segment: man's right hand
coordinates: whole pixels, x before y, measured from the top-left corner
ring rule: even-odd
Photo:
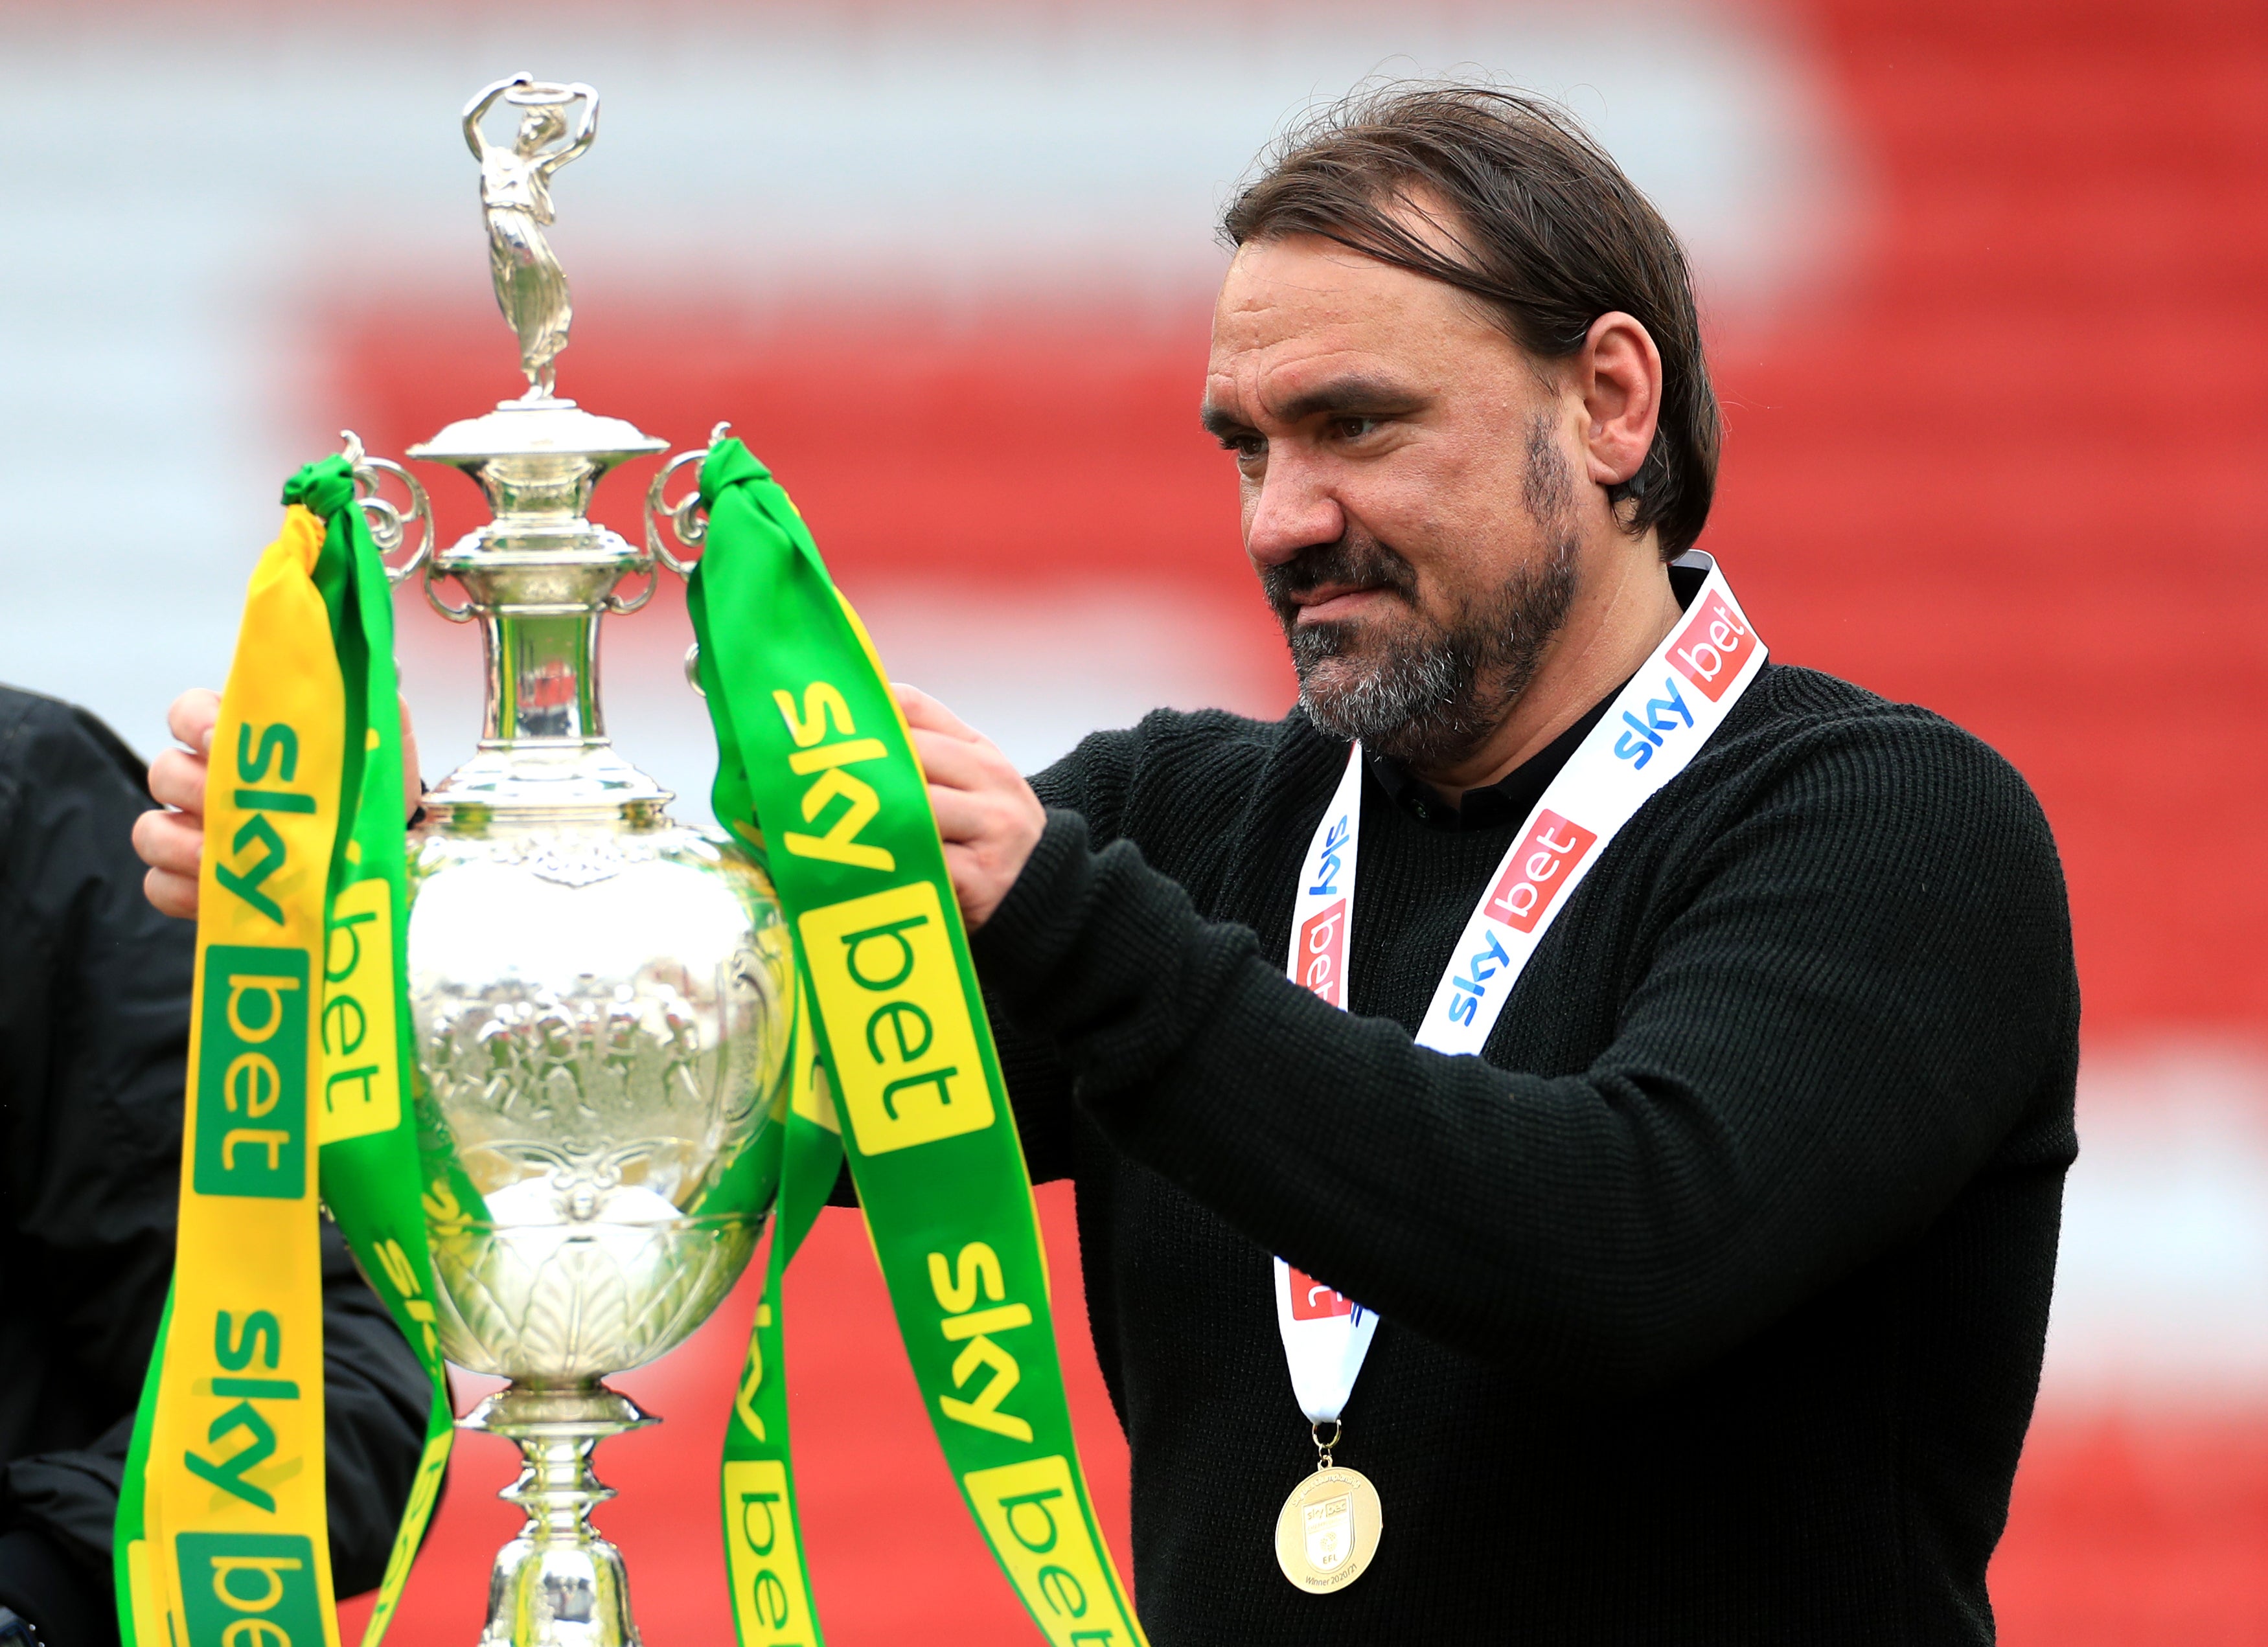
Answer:
[[[149,867],[144,884],[147,899],[162,913],[191,919],[196,915],[204,820],[204,799],[210,745],[220,711],[220,695],[207,688],[193,688],[174,700],[168,711],[168,728],[183,746],[162,753],[149,769],[149,790],[163,809],[143,813],[136,821],[132,840],[136,853]],[[405,820],[416,814],[422,791],[414,730],[405,702],[401,707]]]

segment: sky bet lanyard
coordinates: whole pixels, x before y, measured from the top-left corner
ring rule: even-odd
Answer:
[[[1650,798],[1681,773],[1755,680],[1767,652],[1710,556],[1691,551],[1675,565],[1706,573],[1683,619],[1631,680],[1539,799],[1463,930],[1416,1038],[1418,1044],[1448,1054],[1480,1054],[1521,974],[1569,894],[1614,835]],[[1357,745],[1302,861],[1286,966],[1291,980],[1342,1010],[1347,1009],[1363,762]],[[1376,1315],[1277,1258],[1273,1261],[1278,1320],[1295,1394],[1322,1448],[1326,1424],[1332,1438],[1375,1331]]]

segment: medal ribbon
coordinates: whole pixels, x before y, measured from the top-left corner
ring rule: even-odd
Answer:
[[[1628,683],[1537,801],[1469,919],[1415,1037],[1418,1044],[1447,1053],[1479,1055],[1524,968],[1568,898],[1616,834],[1649,798],[1681,774],[1756,678],[1767,653],[1711,556],[1690,551],[1673,569],[1705,575],[1683,617]],[[1302,860],[1286,962],[1287,977],[1336,1006],[1346,1011],[1361,805],[1362,751],[1357,744]],[[1351,1393],[1375,1331],[1376,1315],[1276,1257],[1272,1261],[1279,1332],[1297,1400],[1313,1423],[1336,1421]]]
[[[918,761],[869,638],[837,592],[788,496],[737,439],[712,446],[700,477],[709,518],[705,551],[688,587],[700,672],[719,746],[716,814],[749,849],[763,854],[795,932],[811,1054],[824,1078],[826,1104],[814,1079],[809,1116],[792,1102],[783,1136],[787,1183],[798,1185],[798,1120],[803,1121],[804,1187],[786,1191],[770,1261],[776,1281],[819,1170],[838,1142],[847,1158],[923,1401],[974,1520],[1045,1638],[1061,1647],[1145,1642],[1096,1524],[1070,1428],[1030,1184]],[[741,1647],[816,1636],[806,1592],[786,1599],[808,1637],[780,1636],[771,1617],[796,1562],[785,1479],[752,1472],[785,1456],[776,1285],[770,1327],[760,1322],[725,1465],[727,1541]],[[755,1537],[777,1528],[783,1540],[759,1552]],[[829,1105],[843,1124],[822,1138]]]
[[[440,1485],[453,1430],[438,1340],[424,1216],[473,1211],[442,1181],[424,1209],[406,1073],[414,1065],[401,963],[405,935],[403,775],[387,585],[342,457],[303,468],[286,487],[284,527],[254,570],[210,755],[185,1111],[177,1257],[171,1290],[137,1413],[116,1522],[115,1574],[123,1647],[338,1647],[325,1505],[324,1376],[318,1191],[433,1383],[427,1440],[364,1643],[374,1647],[389,1621]]]

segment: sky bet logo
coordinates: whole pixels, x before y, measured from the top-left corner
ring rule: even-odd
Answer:
[[[1347,899],[1341,898],[1302,923],[1297,941],[1297,982],[1336,1008],[1347,1009],[1344,951],[1348,908]],[[1309,895],[1322,897],[1334,895],[1343,864],[1342,852],[1351,836],[1351,818],[1344,815],[1332,822],[1325,836]]]
[[[1754,642],[1753,635],[1720,594],[1712,591],[1670,645],[1668,660],[1674,669],[1712,702],[1719,702],[1740,671]],[[1664,734],[1694,726],[1694,716],[1681,693],[1675,676],[1666,676],[1662,689],[1665,695],[1648,699],[1641,715],[1624,710],[1620,717],[1629,729],[1618,734],[1614,754],[1641,770],[1664,742]]]
[[[1347,902],[1342,898],[1309,918],[1300,929],[1298,983],[1336,1008],[1346,1009],[1344,951]]]
[[[1712,591],[1700,604],[1700,609],[1670,645],[1669,663],[1713,702],[1719,702],[1739,673],[1754,642],[1752,634],[1720,594]]]
[[[1350,839],[1351,832],[1350,817],[1344,814],[1332,823],[1325,836],[1316,870],[1316,883],[1308,888],[1309,894],[1314,896],[1331,896],[1336,892],[1336,879],[1342,867],[1341,853]]]
[[[309,960],[300,949],[215,944],[206,949],[193,1169],[195,1193],[296,1200],[305,1189]]]
[[[175,1540],[188,1640],[198,1647],[322,1647],[324,1637],[311,1541],[304,1536],[282,1534],[181,1533]]]
[[[1643,769],[1663,740],[1662,734],[1694,724],[1692,714],[1679,692],[1674,677],[1666,677],[1663,689],[1668,696],[1649,699],[1644,706],[1644,718],[1625,709],[1620,717],[1630,729],[1618,735],[1614,752],[1617,757],[1632,761],[1636,768]]]
[[[1082,1509],[1069,1460],[1058,1454],[968,1474],[961,1484],[1004,1568],[1052,1647],[1120,1647],[1140,1639],[1123,1614]]]
[[[870,1156],[989,1128],[995,1114],[942,906],[932,883],[917,881],[805,912],[799,922],[803,953],[827,1034],[842,1101],[858,1147]]]
[[[1545,808],[1512,856],[1482,909],[1488,919],[1522,933],[1532,933],[1598,836],[1555,812]],[[1481,928],[1481,946],[1466,959],[1462,971],[1453,967],[1447,978],[1454,992],[1447,1011],[1450,1021],[1461,1025],[1473,1025],[1480,1001],[1487,996],[1491,981],[1511,966],[1511,956],[1493,930]]]
[[[1523,933],[1532,933],[1576,867],[1597,841],[1597,835],[1553,811],[1545,808],[1511,858],[1484,909],[1490,917]]]

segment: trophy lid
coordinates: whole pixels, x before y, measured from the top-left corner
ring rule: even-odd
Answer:
[[[582,459],[597,474],[629,459],[664,452],[669,443],[648,436],[626,420],[593,415],[580,408],[571,399],[524,399],[504,401],[490,413],[451,423],[426,442],[409,449],[408,456],[471,470],[497,459],[516,457],[568,457]]]

